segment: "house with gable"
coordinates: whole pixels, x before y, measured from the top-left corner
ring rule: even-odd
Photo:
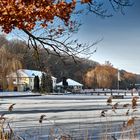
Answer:
[[[17,72],[12,73],[9,75],[7,77],[8,81],[10,79],[12,79],[14,87],[15,90],[18,91],[26,91],[27,89],[29,90],[33,90],[34,88],[34,77],[37,76],[38,76],[40,80],[40,84],[41,84],[41,80],[42,74],[44,72],[33,70],[24,69],[20,69],[16,71]],[[53,87],[53,89],[56,85],[56,78],[52,76],[51,75]]]
[[[73,79],[67,78],[69,79],[66,79],[68,85],[67,86],[67,90],[73,92],[80,92],[82,90],[83,86],[84,85],[76,81],[73,80]],[[58,90],[59,91],[63,91],[64,85],[63,86],[63,81],[62,81],[56,84],[57,91]]]

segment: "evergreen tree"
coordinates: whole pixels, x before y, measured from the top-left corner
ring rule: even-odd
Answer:
[[[34,78],[34,90],[35,92],[39,92],[39,78],[40,77],[36,76]]]
[[[46,92],[46,85],[47,87],[46,82],[46,78],[44,73],[42,73],[41,82],[41,92]]]
[[[65,91],[68,87],[67,77],[66,79],[66,77],[63,77],[63,80],[62,83]]]
[[[41,84],[41,91],[43,92],[47,92],[48,93],[52,92],[53,87],[52,84],[52,79],[50,74],[48,73],[46,74],[42,73]]]
[[[47,82],[47,92],[52,92],[53,91],[53,87],[52,78],[50,73],[49,72],[46,76]]]

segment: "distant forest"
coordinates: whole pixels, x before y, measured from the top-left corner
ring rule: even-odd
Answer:
[[[76,58],[76,62],[71,58],[62,54],[63,58],[63,60],[61,57],[54,55],[53,51],[46,52],[43,48],[39,48],[36,52],[34,49],[27,46],[26,42],[25,42],[18,40],[7,40],[4,35],[0,35],[0,47],[4,46],[8,52],[17,56],[22,65],[23,70],[24,69],[28,69],[45,71],[49,71],[53,76],[57,78],[58,82],[62,80],[62,77],[65,77],[70,78],[84,84],[86,89],[87,88],[110,88],[112,89],[117,88],[118,77],[118,70],[112,66],[113,65],[109,63],[105,63],[104,66],[97,62],[83,58]],[[124,70],[120,70],[120,87],[121,89],[134,88],[136,83],[140,83],[140,75],[132,74],[134,73],[127,72]]]

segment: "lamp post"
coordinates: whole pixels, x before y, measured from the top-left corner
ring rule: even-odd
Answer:
[[[117,85],[118,91],[119,89],[119,81],[118,79]]]
[[[118,68],[117,82],[117,87],[119,91],[120,87],[120,80],[121,82],[120,76],[120,72]]]

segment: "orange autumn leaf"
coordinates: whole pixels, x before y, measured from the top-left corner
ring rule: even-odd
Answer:
[[[81,0],[82,5],[84,3],[90,3],[92,1],[90,0]]]
[[[127,121],[127,126],[130,127],[128,126],[133,126],[135,121],[135,117],[134,119],[133,117]]]
[[[67,2],[63,1],[59,1],[57,2],[53,0],[17,0],[19,1],[13,0],[0,0],[0,25],[5,33],[9,33],[10,32],[16,27],[19,29],[25,29],[29,31],[35,28],[36,22],[41,21],[39,25],[44,27],[42,28],[46,28],[48,22],[52,22],[53,23],[56,16],[60,18],[62,20],[67,23],[70,18],[70,16],[74,9],[76,5],[76,3],[74,0],[72,1]]]
[[[132,108],[135,109],[137,105],[137,100],[140,98],[136,96],[135,95],[132,99]]]

